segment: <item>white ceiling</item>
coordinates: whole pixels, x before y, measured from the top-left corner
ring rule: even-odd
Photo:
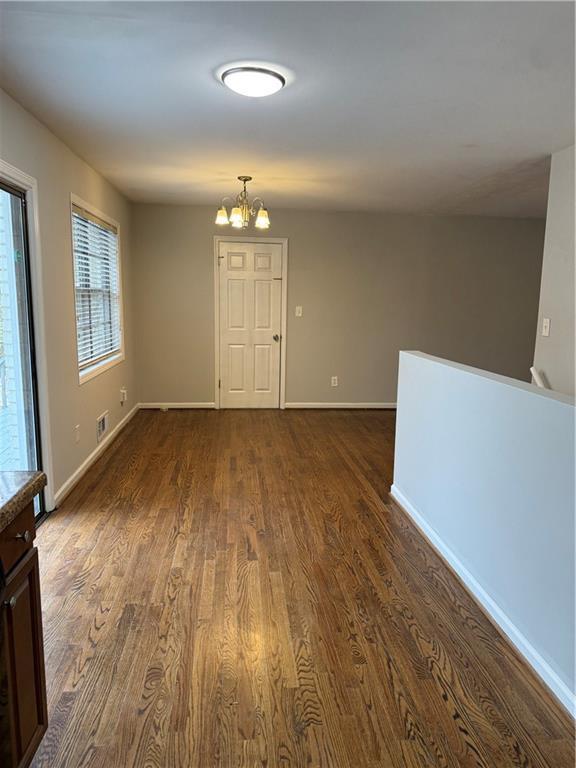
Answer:
[[[262,195],[270,207],[373,209],[400,212],[541,216],[545,213],[549,154],[574,142],[574,4],[541,2],[483,3],[238,2],[18,3],[0,3],[0,84],[133,200],[215,204],[222,195],[237,191],[236,175],[253,174],[252,193]],[[248,99],[226,90],[212,75],[218,65],[241,58],[276,62],[294,71],[295,81],[280,93],[266,99]]]

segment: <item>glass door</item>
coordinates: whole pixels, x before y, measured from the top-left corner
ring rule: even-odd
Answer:
[[[32,310],[30,292],[30,269],[28,248],[25,193],[0,181],[0,471],[33,470],[41,468]],[[42,498],[37,496],[36,507],[37,516],[43,512]]]

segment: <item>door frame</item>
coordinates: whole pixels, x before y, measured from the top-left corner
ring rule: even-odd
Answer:
[[[226,236],[214,235],[214,296],[215,360],[215,375],[214,386],[215,390],[214,403],[216,409],[220,409],[220,389],[219,385],[220,377],[220,287],[219,264],[218,259],[220,242],[229,242],[262,243],[280,244],[282,248],[282,279],[281,302],[281,350],[280,363],[280,388],[279,409],[286,409],[286,357],[287,335],[287,287],[288,265],[288,238],[274,238],[254,236]]]
[[[54,509],[54,483],[49,406],[49,391],[47,366],[44,298],[40,230],[38,207],[38,187],[37,180],[0,158],[0,178],[25,192],[26,205],[31,297],[37,388],[40,440],[40,447],[42,459],[42,470],[47,478],[47,484],[44,490],[45,510],[48,512]]]

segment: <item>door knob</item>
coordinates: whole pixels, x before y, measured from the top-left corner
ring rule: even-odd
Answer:
[[[273,340],[277,342],[280,340],[280,336],[278,334],[274,334],[273,336]]]

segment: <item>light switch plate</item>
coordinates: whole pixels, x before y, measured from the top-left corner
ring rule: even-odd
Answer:
[[[542,336],[547,338],[550,334],[550,318],[548,318],[544,317],[542,321]]]
[[[303,307],[301,306],[296,306],[295,309],[295,316],[298,317],[302,317],[303,313]]]

